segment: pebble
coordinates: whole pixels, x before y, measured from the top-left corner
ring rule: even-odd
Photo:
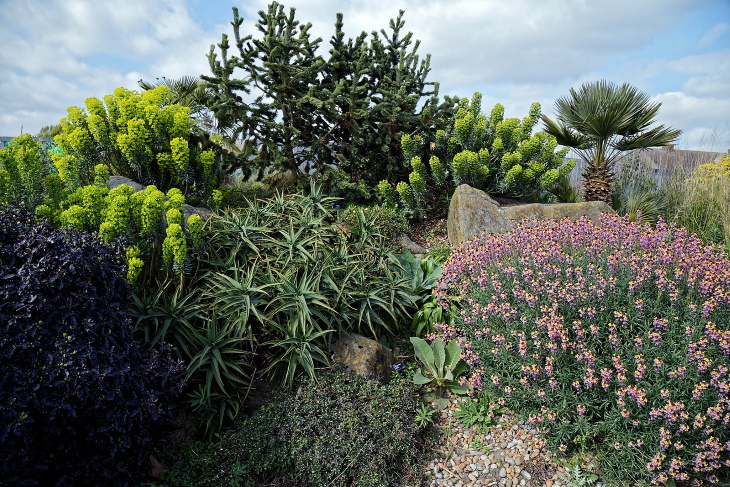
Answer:
[[[445,432],[442,438],[442,444],[424,470],[432,474],[422,487],[462,487],[473,486],[496,487],[563,487],[559,480],[562,469],[532,426],[506,415],[484,435],[474,427],[465,428],[454,416],[454,411],[458,410],[458,398],[451,397],[447,408],[437,412],[438,423]],[[450,422],[449,432],[445,426]],[[536,481],[536,472],[541,472]],[[546,479],[544,471],[551,477]]]

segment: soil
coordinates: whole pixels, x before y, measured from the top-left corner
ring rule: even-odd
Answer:
[[[430,218],[425,218],[412,224],[412,228],[409,234],[409,236],[413,242],[429,250],[434,247],[439,246],[448,245],[447,224],[447,219],[442,217],[434,219]]]

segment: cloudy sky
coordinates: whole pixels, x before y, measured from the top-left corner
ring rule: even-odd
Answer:
[[[298,20],[312,23],[312,32],[323,39],[321,51],[325,55],[337,12],[343,12],[346,32],[351,36],[388,27],[389,20],[405,9],[406,29],[422,42],[418,53],[431,55],[430,81],[439,81],[442,94],[469,97],[475,90],[484,94],[483,109],[488,112],[497,101],[506,107],[506,116],[525,117],[532,102],[540,102],[545,113],[552,117],[555,100],[585,82],[603,79],[634,84],[662,104],[658,121],[684,131],[678,148],[721,151],[730,150],[730,0],[290,0],[282,2],[287,7],[295,7]],[[206,56],[211,44],[219,42],[222,32],[230,32],[231,6],[238,6],[244,19],[243,32],[253,33],[258,14],[270,2],[263,0],[0,0],[0,136],[16,136],[22,132],[36,133],[44,125],[58,123],[70,105],[83,106],[86,97],[100,97],[121,86],[137,90],[137,80],[209,73]]]

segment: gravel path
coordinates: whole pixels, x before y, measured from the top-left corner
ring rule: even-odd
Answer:
[[[423,487],[458,487],[475,486],[498,487],[566,487],[566,482],[562,478],[565,474],[565,470],[548,449],[533,427],[507,415],[503,416],[497,425],[491,427],[487,434],[480,434],[475,426],[466,428],[454,416],[454,411],[458,410],[458,399],[451,397],[447,408],[434,414],[435,422],[443,433],[441,447],[436,450],[436,454],[426,467],[427,480]]]

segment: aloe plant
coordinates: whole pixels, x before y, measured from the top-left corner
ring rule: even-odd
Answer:
[[[315,369],[315,362],[319,363],[323,366],[329,366],[329,361],[326,352],[316,344],[319,338],[335,330],[323,330],[303,336],[289,336],[285,339],[281,340],[274,340],[269,343],[281,349],[283,353],[277,355],[266,370],[268,372],[280,369],[284,369],[284,383],[291,385],[299,368],[303,369],[306,374],[313,380],[317,380]],[[296,332],[299,330],[288,330]]]
[[[423,339],[411,336],[410,340],[414,347],[416,356],[422,367],[413,375],[413,382],[419,385],[429,385],[438,390],[448,389],[455,394],[463,394],[467,393],[467,388],[458,383],[458,377],[467,371],[468,366],[461,358],[461,350],[456,341],[452,341],[445,345],[442,339],[438,338],[430,345]]]
[[[214,432],[222,427],[223,421],[227,417],[232,421],[238,412],[239,396],[240,391],[249,384],[249,376],[247,372],[250,366],[244,359],[249,355],[244,344],[250,337],[236,336],[226,324],[220,323],[215,313],[206,321],[204,329],[188,328],[192,356],[187,367],[186,380],[190,383],[198,383],[198,392],[190,396],[192,408],[203,412],[206,419],[206,431],[211,439]]]
[[[276,195],[271,199],[251,201],[249,207],[215,217],[206,229],[211,234],[207,240],[206,275],[201,277],[204,305],[217,312],[235,336],[247,337],[250,350],[266,357],[265,367],[269,375],[280,376],[288,386],[300,371],[314,377],[314,363],[325,364],[330,343],[337,333],[355,332],[377,338],[381,335],[394,333],[399,323],[407,323],[414,311],[414,299],[409,276],[388,248],[382,235],[373,230],[372,222],[365,219],[359,223],[368,230],[342,231],[331,207],[331,200],[313,188],[308,195]]]

